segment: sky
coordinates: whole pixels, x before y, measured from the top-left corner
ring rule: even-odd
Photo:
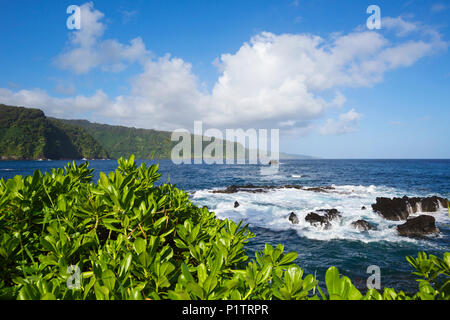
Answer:
[[[192,131],[194,121],[202,121],[204,128],[280,129],[280,151],[326,158],[450,158],[450,27],[450,0],[373,1],[351,0],[193,0],[189,1],[173,0],[98,1],[84,2],[53,0],[0,0],[0,103],[43,109],[46,115],[68,119],[87,119],[94,122],[164,130],[186,129]],[[71,4],[80,7],[80,29],[68,29],[67,22],[72,14],[66,11]],[[381,29],[370,29],[367,23],[373,13],[366,11],[371,4],[380,7]]]

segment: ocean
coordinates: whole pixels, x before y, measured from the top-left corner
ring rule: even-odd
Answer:
[[[405,259],[407,255],[416,256],[420,250],[440,256],[450,249],[450,219],[446,207],[433,214],[441,234],[423,239],[412,239],[398,236],[394,227],[404,222],[388,221],[370,209],[377,197],[430,196],[434,195],[450,198],[450,160],[281,160],[277,171],[261,165],[174,165],[170,160],[144,161],[149,164],[159,163],[162,183],[169,181],[191,193],[191,200],[200,206],[206,206],[220,218],[229,218],[237,222],[243,220],[256,236],[248,243],[248,255],[253,258],[255,251],[263,249],[265,243],[284,245],[286,251],[295,251],[299,254],[296,262],[308,273],[316,273],[322,285],[328,266],[336,266],[342,274],[348,276],[362,291],[366,286],[366,280],[372,274],[367,272],[367,268],[372,265],[379,266],[381,273],[381,286],[409,292],[417,291],[418,283],[414,281],[413,269]],[[31,175],[36,168],[43,172],[55,167],[63,167],[69,161],[0,161],[0,177],[8,179],[18,175]],[[250,185],[265,186],[301,185],[307,187],[335,187],[328,192],[317,192],[295,189],[275,189],[262,193],[241,192],[229,194],[210,192],[233,185]],[[337,208],[343,215],[342,221],[333,222],[331,229],[325,230],[315,227],[304,221],[304,217],[313,210]],[[113,160],[89,160],[90,167],[95,169],[95,180],[100,171],[108,172],[116,168],[117,162]],[[376,226],[376,230],[361,232],[353,229],[350,223],[362,218]],[[294,226],[288,219],[290,212],[295,212],[301,222]],[[239,206],[234,208],[235,201],[239,202]],[[364,205],[368,210],[361,210]]]

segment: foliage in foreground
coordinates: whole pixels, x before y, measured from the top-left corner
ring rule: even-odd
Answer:
[[[292,262],[297,258],[297,252],[284,253],[284,247],[268,245],[251,260],[245,255],[245,245],[254,235],[241,223],[218,219],[206,208],[199,208],[189,201],[188,194],[171,184],[155,185],[159,177],[156,166],[136,166],[132,155],[128,160],[120,159],[118,169],[108,175],[101,173],[98,183],[92,183],[92,170],[85,164],[78,166],[69,163],[64,169],[54,169],[49,173],[42,174],[38,171],[24,178],[18,176],[7,181],[0,180],[0,297],[4,299],[273,299],[449,299],[450,253],[445,253],[442,259],[421,252],[417,258],[407,257],[419,277],[419,291],[412,296],[386,288],[382,294],[372,288],[363,296],[347,277],[340,275],[336,267],[329,268],[325,276],[326,290],[319,288],[316,275],[305,275],[302,269]],[[80,273],[77,282],[77,269]]]

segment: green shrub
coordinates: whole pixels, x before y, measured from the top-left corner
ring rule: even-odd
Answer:
[[[35,171],[34,176],[18,177],[5,181],[0,179],[0,297],[4,299],[234,299],[449,299],[449,274],[450,256],[447,252],[442,259],[420,253],[417,259],[408,257],[408,261],[416,268],[416,274],[422,277],[419,283],[419,292],[412,296],[386,288],[382,294],[373,289],[363,296],[346,276],[341,277],[336,267],[330,267],[325,276],[326,290],[322,290],[315,275],[304,275],[304,271],[292,262],[297,258],[297,253],[284,253],[284,247],[268,245],[250,261],[245,252],[245,246],[254,235],[241,223],[218,219],[206,207],[200,208],[191,203],[187,193],[171,184],[155,185],[160,176],[155,165],[137,167],[132,156],[127,160],[119,159],[119,167],[108,175],[101,173],[97,184],[92,181],[92,171],[87,164],[77,165],[69,163],[64,169],[54,169],[45,174]],[[74,280],[79,269],[79,283]]]

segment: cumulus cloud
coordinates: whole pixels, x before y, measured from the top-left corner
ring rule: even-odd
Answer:
[[[111,101],[102,90],[98,90],[91,96],[78,95],[73,97],[65,98],[54,98],[45,91],[40,89],[22,90],[14,92],[8,89],[0,88],[0,100],[2,104],[40,108],[48,115],[55,116],[73,116],[85,112],[101,110],[105,106],[111,105]]]
[[[362,115],[357,113],[353,108],[348,112],[340,115],[338,120],[328,119],[325,125],[319,128],[319,132],[324,135],[340,135],[354,132],[358,130],[359,128],[360,119],[362,118]]]
[[[140,127],[169,130],[192,127],[194,120],[202,120],[205,127],[232,128],[285,128],[290,132],[302,134],[316,130],[323,134],[342,134],[355,131],[362,116],[353,109],[342,115],[336,120],[330,119],[321,127],[313,124],[324,118],[329,110],[345,106],[346,98],[342,93],[345,88],[369,87],[381,82],[388,71],[398,68],[410,66],[426,56],[447,48],[448,44],[442,40],[440,34],[431,28],[418,28],[419,24],[402,18],[384,18],[385,30],[381,32],[357,29],[347,34],[334,34],[329,37],[322,37],[311,34],[277,34],[265,32],[256,35],[243,44],[236,52],[223,54],[214,61],[220,73],[211,91],[204,90],[200,81],[193,72],[191,64],[180,58],[168,55],[161,57],[151,56],[141,38],[136,38],[125,44],[112,40],[102,40],[106,26],[101,22],[103,15],[89,3],[82,6],[82,29],[72,35],[67,51],[60,55],[57,60],[61,67],[80,73],[86,73],[97,67],[111,71],[121,70],[131,62],[140,61],[143,71],[130,80],[130,94],[121,96],[109,97],[100,89],[93,95],[57,99],[40,90],[0,91],[0,102],[11,101],[15,104],[41,107],[55,115],[70,117],[85,110],[100,117],[105,121]]]
[[[137,62],[142,62],[149,54],[141,38],[139,37],[133,39],[127,44],[123,44],[114,39],[100,40],[106,29],[106,25],[100,21],[104,18],[104,14],[94,8],[92,2],[80,5],[81,29],[72,31],[69,43],[65,50],[55,60],[55,64],[62,69],[71,70],[78,74],[83,74],[89,72],[92,68],[100,67],[105,71],[112,71],[116,72],[121,71],[126,67],[126,64]]]
[[[117,97],[109,107],[102,110],[102,114],[106,117],[111,118],[119,118],[127,123],[137,126],[148,128],[169,129],[177,128],[189,125],[192,126],[194,119],[199,119],[206,105],[206,96],[199,91],[198,86],[198,79],[192,72],[192,66],[181,59],[172,57],[168,55],[154,60],[150,60],[145,64],[143,72],[135,77],[131,82],[131,95]]]
[[[405,36],[413,32],[417,31],[419,27],[417,23],[412,22],[404,20],[402,17],[398,17],[394,18],[390,17],[384,17],[382,20],[382,24],[383,28],[389,29],[391,30],[395,30],[397,34],[397,36]]]

